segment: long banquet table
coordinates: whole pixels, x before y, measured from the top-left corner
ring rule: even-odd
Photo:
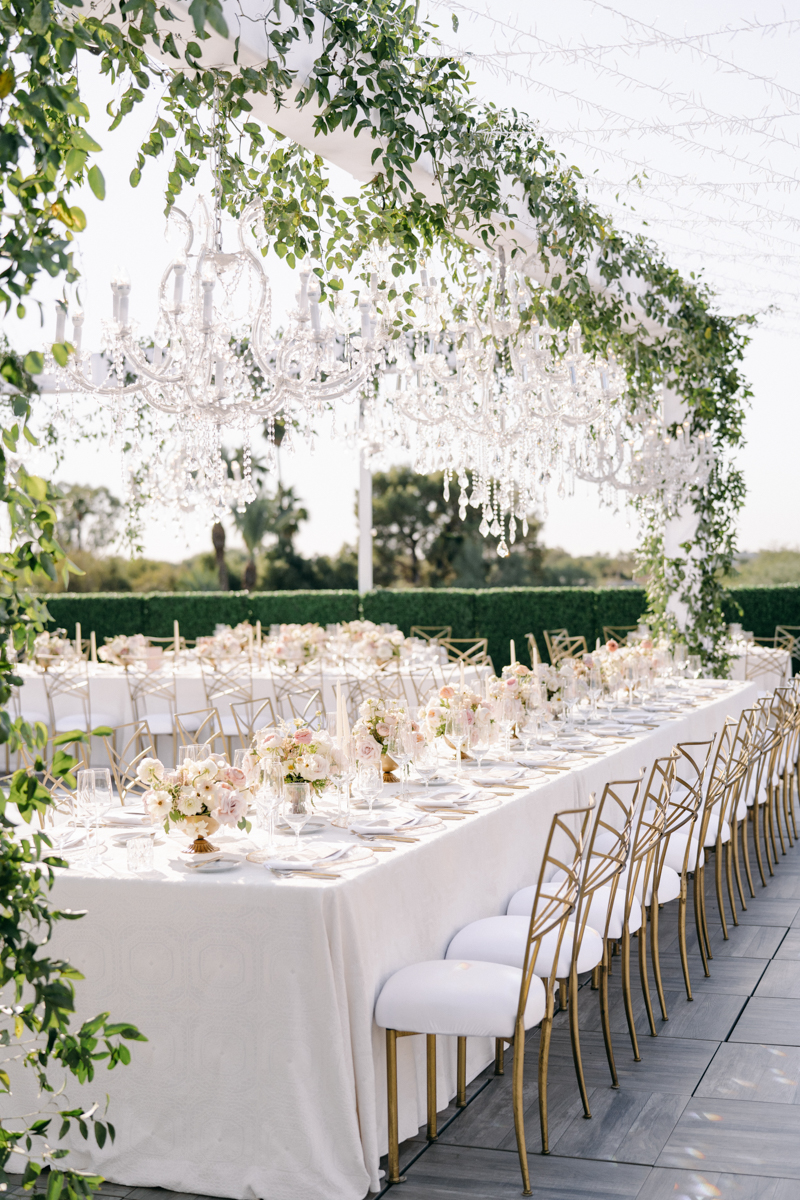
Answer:
[[[443,955],[454,933],[471,920],[503,912],[513,891],[534,882],[552,813],[576,806],[609,780],[631,778],[680,741],[705,739],[756,699],[755,683],[721,685],[711,698],[659,725],[593,759],[575,758],[573,767],[408,845],[401,845],[336,881],[279,879],[249,861],[230,873],[197,877],[179,862],[179,843],[169,837],[156,850],[155,869],[144,877],[127,873],[123,850],[111,849],[99,866],[59,871],[53,898],[59,906],[88,910],[84,919],[59,926],[52,946],[86,974],[77,991],[80,1016],[110,1011],[113,1019],[134,1021],[150,1041],[132,1047],[133,1064],[99,1075],[74,1102],[111,1096],[109,1115],[117,1130],[116,1142],[102,1149],[74,1138],[71,1164],[100,1171],[112,1183],[229,1197],[280,1200],[358,1200],[380,1184],[379,1155],[385,1148],[384,1038],[373,1022],[374,999],[387,976],[406,964]],[[409,1137],[425,1119],[424,1038],[400,1041],[400,1136]],[[441,1038],[438,1059],[440,1108],[455,1093],[455,1041]],[[487,1040],[470,1039],[468,1064],[470,1079],[490,1061],[494,1049]]]

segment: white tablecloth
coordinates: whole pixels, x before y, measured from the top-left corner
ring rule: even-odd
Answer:
[[[576,806],[610,779],[631,778],[679,741],[704,739],[756,698],[758,686],[743,683],[718,692],[714,699],[605,755],[427,837],[335,882],[275,879],[261,867],[246,862],[237,872],[197,878],[179,864],[175,841],[156,849],[156,870],[146,878],[127,875],[123,851],[113,850],[94,873],[79,867],[59,875],[53,896],[59,906],[88,910],[85,918],[58,928],[52,950],[69,958],[87,977],[77,985],[80,1016],[106,1011],[137,1024],[150,1041],[134,1048],[132,1065],[99,1075],[94,1085],[69,1091],[76,1104],[111,1095],[110,1117],[117,1129],[116,1143],[102,1150],[74,1138],[70,1164],[102,1172],[111,1182],[220,1196],[284,1200],[357,1200],[379,1185],[378,1156],[385,1148],[384,1036],[372,1022],[375,997],[389,974],[410,963],[443,955],[453,935],[469,921],[503,912],[512,893],[535,881],[544,838],[554,811]],[[425,1119],[424,1038],[400,1041],[400,1137],[410,1136]],[[442,1037],[439,1055],[439,1106],[455,1093],[455,1043]],[[491,1059],[492,1045],[474,1038],[468,1043],[471,1078]]]

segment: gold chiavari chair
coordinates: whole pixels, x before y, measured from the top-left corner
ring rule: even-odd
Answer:
[[[294,672],[270,670],[273,695],[273,704],[277,717],[288,721],[294,719],[298,706],[303,709],[305,704],[315,698],[320,702],[324,694],[322,671],[318,663],[307,663]],[[320,704],[324,711],[324,705]]]
[[[437,642],[442,639],[452,640],[452,626],[448,625],[432,626],[421,626],[413,625],[410,629],[410,636],[419,638],[426,641],[433,642]]]
[[[641,782],[640,778],[630,781],[617,781],[606,784],[598,806],[583,858],[579,893],[574,922],[569,921],[556,972],[562,1000],[567,996],[571,1042],[575,1069],[586,1118],[591,1117],[580,1048],[578,1000],[579,996],[578,975],[590,970],[600,992],[600,1011],[606,1050],[613,1086],[618,1087],[608,1010],[608,963],[619,876],[627,864],[631,842],[631,828]],[[515,893],[508,905],[506,917],[475,923],[472,927],[481,937],[474,939],[472,955],[469,944],[458,945],[458,950],[465,958],[489,956],[489,961],[509,961],[508,945],[503,945],[504,955],[493,957],[502,942],[508,943],[513,930],[504,931],[502,923],[512,917],[529,918],[537,888],[529,887]],[[540,976],[549,974],[549,954],[544,946],[536,972]],[[544,890],[560,887],[564,878],[563,872],[558,872],[542,885]]]
[[[778,689],[774,691],[769,701],[770,707],[769,725],[776,733],[766,780],[768,819],[773,864],[778,864],[777,840],[780,842],[782,856],[786,854],[787,844],[791,844],[788,815],[784,801],[784,781],[794,722],[794,705],[786,694],[790,689]],[[786,824],[786,837],[784,837],[784,820]]]
[[[324,728],[325,712],[322,694],[319,690],[311,692],[288,693],[284,701],[284,719],[307,725],[314,729]]]
[[[209,708],[176,714],[175,727],[178,745],[178,755],[184,746],[209,744],[212,752],[225,754],[228,750],[219,715],[215,708]]]
[[[134,721],[147,723],[148,729],[157,746],[159,737],[170,737],[172,744],[172,755],[174,763],[176,746],[175,717],[177,710],[177,688],[174,667],[164,663],[157,671],[149,670],[145,662],[133,662],[126,669],[126,677]]]
[[[627,625],[623,626],[603,626],[603,642],[606,643],[611,640],[615,641],[619,644],[626,644],[629,633],[636,633],[638,630],[638,625]]]
[[[539,1104],[543,1152],[548,1153],[547,1072],[554,1007],[555,968],[567,920],[576,902],[583,839],[591,811],[589,807],[555,814],[552,821],[539,874],[539,886],[530,919],[521,969],[495,963],[449,959],[414,964],[398,971],[386,981],[376,1003],[375,1022],[386,1031],[389,1154],[387,1184],[400,1183],[399,1162],[397,1074],[397,1038],[426,1034],[428,1102],[428,1139],[437,1137],[436,1072],[436,1037],[443,1034],[457,1037],[457,1107],[466,1106],[466,1040],[468,1036],[493,1037],[498,1045],[514,1042],[512,1096],[519,1159],[525,1195],[531,1194],[524,1125],[523,1075],[526,1030],[541,1023],[539,1051]],[[545,983],[534,973],[542,939],[552,931],[557,931],[552,973]],[[558,895],[548,895],[541,885],[557,870],[564,870],[566,879]]]
[[[622,989],[627,1021],[635,1060],[640,1061],[634,1021],[630,980],[630,937],[633,932],[631,917],[635,914],[634,900],[638,903],[641,921],[638,931],[638,952],[640,980],[651,1036],[657,1035],[650,993],[647,954],[648,916],[650,920],[650,940],[657,990],[662,998],[658,938],[658,919],[659,897],[656,886],[660,887],[666,899],[676,898],[680,890],[675,888],[674,873],[665,865],[658,880],[655,872],[657,851],[664,834],[668,805],[675,774],[676,752],[655,760],[644,789],[635,826],[629,867],[619,881],[626,886],[625,910],[628,915],[623,931],[622,958]]]
[[[117,727],[112,737],[102,737],[111,773],[113,785],[120,799],[120,803],[124,806],[129,799],[138,800],[148,788],[138,779],[137,769],[140,762],[147,757],[157,758],[155,742],[146,721],[138,721]]]
[[[113,727],[116,722],[112,715],[98,710],[92,703],[88,662],[82,658],[72,658],[52,667],[42,675],[47,699],[49,719],[48,724],[52,732],[58,733],[76,730],[87,732],[99,727]]]
[[[781,741],[779,730],[771,721],[772,696],[758,699],[754,706],[753,734],[755,751],[750,760],[745,785],[745,793],[748,810],[748,820],[752,822],[754,847],[762,886],[766,888],[767,882],[764,870],[765,859],[770,876],[774,875],[770,843],[769,780],[774,754]],[[747,823],[742,823],[742,833],[746,870],[749,866],[747,846]]]
[[[783,815],[788,841],[791,847],[797,839],[797,829],[793,798],[794,765],[797,757],[798,720],[800,716],[794,686],[776,688],[773,700],[780,705],[780,722],[783,735],[783,743],[777,765],[778,781],[777,785],[780,792],[779,808]]]
[[[543,630],[548,655],[551,664],[556,667],[559,662],[566,658],[573,658],[588,652],[586,639],[583,635],[570,636],[567,629]]]
[[[463,663],[467,665],[491,665],[491,659],[488,653],[488,638],[449,638],[440,640],[438,644],[446,650],[448,662],[453,663]]]
[[[792,659],[800,659],[800,626],[781,625],[777,625],[775,630],[774,641],[774,645],[788,651]]]
[[[229,757],[233,756],[233,741],[238,738],[238,729],[236,721],[230,711],[230,703],[252,700],[253,693],[252,663],[249,657],[231,661],[205,662],[201,663],[202,678],[208,707],[216,709],[219,715],[222,731],[225,738]]]
[[[781,680],[784,676],[786,661],[786,650],[782,648],[775,648],[768,646],[757,646],[751,650],[748,642],[745,654],[745,680],[757,682],[766,678],[776,676]]]
[[[242,746],[246,747],[251,744],[254,734],[261,728],[277,726],[276,719],[272,702],[270,698],[231,702],[230,706],[231,712],[236,725],[238,737]]]
[[[655,851],[653,892],[657,899],[651,906],[651,950],[654,966],[654,973],[663,1019],[668,1019],[661,977],[658,935],[658,905],[666,893],[663,883],[664,868],[668,868],[679,876],[679,891],[678,938],[681,963],[688,1001],[692,1000],[686,933],[686,916],[688,900],[688,872],[694,870],[700,848],[695,827],[703,800],[703,784],[715,737],[705,741],[679,744],[675,747],[674,777],[666,808],[662,837]]]

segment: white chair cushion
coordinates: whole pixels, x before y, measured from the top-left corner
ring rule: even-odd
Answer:
[[[117,723],[117,718],[101,712],[92,712],[88,727],[84,712],[78,713],[70,713],[56,719],[55,727],[56,733],[78,730],[86,732],[91,729],[103,726],[114,728]]]
[[[718,809],[711,812],[705,839],[704,840],[704,846],[709,847],[716,845],[720,814]],[[730,827],[727,821],[722,821],[721,840],[723,844],[730,841]]]
[[[586,923],[602,937],[605,930],[611,891],[611,885],[597,889],[594,893]],[[517,892],[510,900],[507,909],[507,915],[521,915],[530,917],[537,887],[531,886]],[[614,939],[621,937],[625,903],[624,887],[618,886],[614,901],[607,937]],[[636,932],[641,924],[641,908],[637,899],[633,897],[629,923],[630,933]]]
[[[473,922],[458,933],[451,942],[446,955],[448,959],[458,958],[503,963],[522,969],[531,917],[519,916],[496,916]],[[586,926],[578,955],[577,969],[579,973],[589,971],[601,961],[603,951],[602,938],[594,929]],[[536,975],[545,978],[550,975],[560,930],[554,929],[542,938],[534,969]],[[561,945],[556,977],[564,978],[569,975],[576,926],[574,922],[568,922]]]
[[[517,968],[494,962],[479,962],[462,959],[451,959],[432,962],[418,962],[397,972],[387,980],[375,1006],[375,1021],[381,1028],[418,1033],[442,1033],[453,1037],[510,1038],[516,1023],[523,972]],[[546,1010],[545,985],[536,976],[531,981],[524,1018],[525,1029],[538,1024]]]
[[[23,720],[31,724],[39,722],[47,725],[49,722],[49,716],[45,713],[33,710],[28,710],[22,709],[20,715]]]
[[[220,722],[222,731],[225,736],[238,736],[238,727],[233,716],[231,715],[224,715],[220,717]]]
[[[144,718],[151,733],[155,736],[168,735],[172,735],[174,726],[172,716],[168,713],[150,713]]]
[[[670,838],[665,857],[665,865],[678,873],[682,872],[689,834],[681,829],[670,835]],[[692,871],[704,865],[704,852],[700,848],[698,861],[699,838],[696,834],[691,840],[691,847],[688,860],[687,870]]]
[[[375,1010],[375,1020],[379,1027],[409,1032],[461,1036],[512,1037],[515,1027],[522,976],[521,970],[512,966],[488,962],[454,959],[423,962],[403,968],[390,977],[379,995]],[[546,1010],[545,986],[535,975],[532,980],[524,1016],[525,1029],[531,1028],[541,1020]]]

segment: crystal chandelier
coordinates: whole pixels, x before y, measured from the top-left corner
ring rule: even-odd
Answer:
[[[468,504],[482,509],[481,534],[499,537],[498,552],[504,558],[509,552],[505,534],[513,545],[518,522],[526,534],[528,513],[546,507],[548,485],[555,474],[563,487],[569,462],[589,456],[597,429],[611,431],[614,409],[625,388],[625,378],[613,362],[599,362],[582,350],[580,327],[575,323],[566,334],[524,319],[532,298],[527,280],[495,262],[489,270],[478,271],[472,288],[448,302],[434,281],[423,274],[420,290],[429,324],[434,313],[441,331],[437,336],[412,332],[396,344],[392,361],[386,361],[381,386],[366,398],[361,437],[372,453],[398,441],[412,453],[415,471],[444,471],[446,492],[454,475],[461,489],[459,507],[463,519]]]

